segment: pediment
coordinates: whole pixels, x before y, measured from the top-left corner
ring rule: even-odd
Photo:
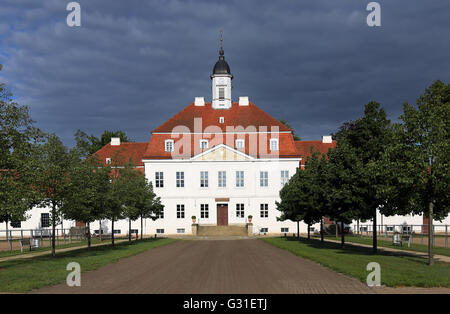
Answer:
[[[201,160],[206,161],[241,161],[250,160],[254,159],[254,158],[240,151],[234,149],[230,147],[223,144],[221,144],[208,150],[202,153],[192,157],[191,159],[197,161]]]

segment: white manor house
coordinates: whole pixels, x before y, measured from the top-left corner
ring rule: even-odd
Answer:
[[[164,212],[157,220],[145,219],[144,234],[173,235],[189,235],[209,226],[224,226],[240,228],[251,234],[277,234],[297,232],[297,223],[292,221],[277,221],[280,214],[276,207],[280,189],[299,168],[303,167],[305,157],[309,155],[311,146],[317,151],[325,153],[337,144],[329,135],[318,141],[295,141],[291,130],[279,121],[263,111],[245,97],[239,97],[237,102],[232,99],[232,74],[221,47],[219,58],[215,65],[211,76],[212,84],[212,101],[207,103],[203,97],[196,97],[194,102],[152,131],[150,141],[143,143],[121,143],[119,138],[112,138],[110,143],[95,153],[105,164],[110,164],[112,159],[119,154],[124,161],[131,159],[152,183],[155,193],[160,196],[164,206]],[[27,221],[10,226],[10,230],[19,229],[37,229],[49,227],[50,208],[36,208],[29,212]],[[422,216],[402,216],[384,217],[378,216],[378,222],[385,225],[394,224],[422,225],[426,223]],[[115,234],[128,234],[128,220],[121,220],[115,223]],[[76,222],[64,220],[58,228],[68,228],[80,224]],[[103,233],[111,233],[111,222],[106,220],[102,224]],[[133,232],[140,231],[140,220],[132,222]],[[300,232],[307,232],[307,226],[300,222]],[[95,221],[90,227],[98,233],[99,226]],[[252,216],[252,228],[247,230],[249,216]],[[442,224],[450,224],[448,217]],[[196,216],[196,224],[192,220],[192,216]],[[319,229],[318,223],[312,228]]]

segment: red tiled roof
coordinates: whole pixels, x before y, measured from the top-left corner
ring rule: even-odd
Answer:
[[[160,126],[153,130],[150,142],[144,155],[144,159],[179,159],[190,158],[204,151],[200,149],[200,139],[207,139],[209,143],[208,150],[219,144],[225,144],[235,149],[235,139],[245,139],[245,147],[242,151],[250,156],[260,158],[299,158],[294,142],[291,130],[283,124],[260,109],[252,103],[247,106],[239,106],[239,103],[234,103],[230,109],[213,109],[210,103],[205,103],[205,106],[196,106],[192,103]],[[279,138],[279,152],[270,152],[270,138]],[[165,142],[169,139],[173,139],[176,154],[165,152]],[[194,121],[197,118],[201,119],[201,126],[194,126]],[[224,117],[224,123],[219,123],[219,117]],[[176,137],[171,136],[178,133],[183,133]],[[266,133],[271,132],[285,132],[287,133]],[[239,132],[232,134],[227,132]],[[175,128],[182,126],[179,130]]]
[[[144,166],[142,159],[147,148],[148,144],[147,142],[142,143],[128,142],[123,142],[117,146],[111,146],[110,142],[93,155],[99,157],[99,161],[106,165],[106,158],[117,158],[121,163],[125,163],[131,160],[134,163],[138,166]]]
[[[233,127],[240,126],[244,128],[255,126],[258,130],[262,127],[267,127],[268,132],[272,126],[276,126],[280,129],[277,131],[290,131],[285,125],[269,115],[252,103],[250,102],[248,106],[239,106],[239,103],[235,102],[230,109],[216,109],[212,108],[211,103],[207,103],[203,106],[195,106],[194,102],[161,125],[155,129],[151,133],[172,132],[176,126],[180,126],[187,127],[192,132],[203,132],[209,126],[219,127],[223,133],[226,131],[228,127]],[[194,118],[202,118],[202,130],[194,130]],[[224,117],[224,124],[219,123],[219,117]]]
[[[313,149],[313,151],[326,154],[327,153],[329,149],[337,147],[336,146],[336,141],[334,140],[333,139],[332,143],[324,143],[321,141],[295,141],[295,145],[298,153],[302,158],[301,165],[304,165],[307,156],[311,156],[311,146]]]

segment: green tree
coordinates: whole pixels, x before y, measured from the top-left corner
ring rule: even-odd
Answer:
[[[6,85],[0,82],[0,222],[6,222],[6,236],[8,240],[8,222],[15,221],[21,221],[26,219],[26,212],[32,208],[35,203],[35,192],[32,187],[35,173],[34,169],[35,155],[36,149],[42,141],[43,134],[39,129],[34,126],[34,122],[31,118],[27,107],[21,105],[14,101],[12,94],[7,91]]]
[[[417,99],[417,108],[406,103],[403,109],[404,113],[400,117],[401,123],[396,124],[395,141],[384,154],[385,169],[386,175],[390,174],[391,184],[385,187],[384,194],[388,196],[388,201],[385,207],[385,211],[394,214],[422,213],[429,218],[428,233],[428,252],[430,265],[434,264],[432,246],[432,232],[433,219],[440,220],[444,219],[450,213],[450,195],[449,191],[450,179],[450,85],[437,80]]]
[[[382,211],[386,202],[386,198],[381,192],[389,182],[380,169],[384,167],[382,159],[382,153],[392,144],[393,136],[393,131],[391,122],[387,117],[386,113],[379,103],[371,101],[365,107],[364,116],[357,120],[346,123],[342,126],[337,134],[337,139],[338,143],[344,141],[351,146],[350,150],[362,164],[362,169],[350,168],[346,170],[350,171],[352,169],[359,171],[362,176],[368,180],[357,181],[364,185],[358,188],[366,206],[360,208],[360,213],[358,216],[362,219],[372,219],[373,227],[373,251],[377,253],[377,209]]]
[[[365,175],[364,166],[353,146],[348,143],[345,139],[341,139],[337,144],[336,148],[329,151],[328,154],[329,160],[327,170],[324,175],[326,184],[324,188],[327,200],[326,212],[329,217],[341,224],[341,245],[344,246],[345,241],[344,224],[349,223],[354,219],[364,219],[366,215],[372,214],[360,209],[368,208],[365,197],[367,191],[367,187],[370,183],[368,178]]]
[[[86,157],[90,156],[99,150],[110,142],[112,137],[117,137],[121,139],[121,142],[129,142],[131,141],[127,136],[125,132],[119,130],[115,131],[111,131],[105,130],[99,138],[94,135],[89,135],[79,129],[75,132],[76,149],[81,156]]]
[[[69,170],[69,181],[67,185],[64,201],[61,210],[65,218],[83,222],[87,225],[88,231],[88,247],[91,247],[91,233],[90,224],[96,220],[100,220],[105,217],[105,207],[109,184],[110,176],[108,167],[102,167],[99,161],[93,157],[77,163]],[[101,227],[98,232],[101,233]]]
[[[77,160],[75,155],[68,150],[56,135],[51,134],[47,136],[47,142],[40,147],[39,156],[39,161],[36,165],[36,174],[35,187],[39,193],[39,207],[51,207],[52,242],[52,255],[55,256],[55,245],[56,227],[61,221],[62,208],[70,181],[69,174],[69,170]]]

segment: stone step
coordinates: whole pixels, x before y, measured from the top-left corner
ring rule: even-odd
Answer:
[[[248,234],[247,229],[245,225],[239,225],[217,226],[205,226],[199,225],[198,228],[197,236],[247,236]]]

